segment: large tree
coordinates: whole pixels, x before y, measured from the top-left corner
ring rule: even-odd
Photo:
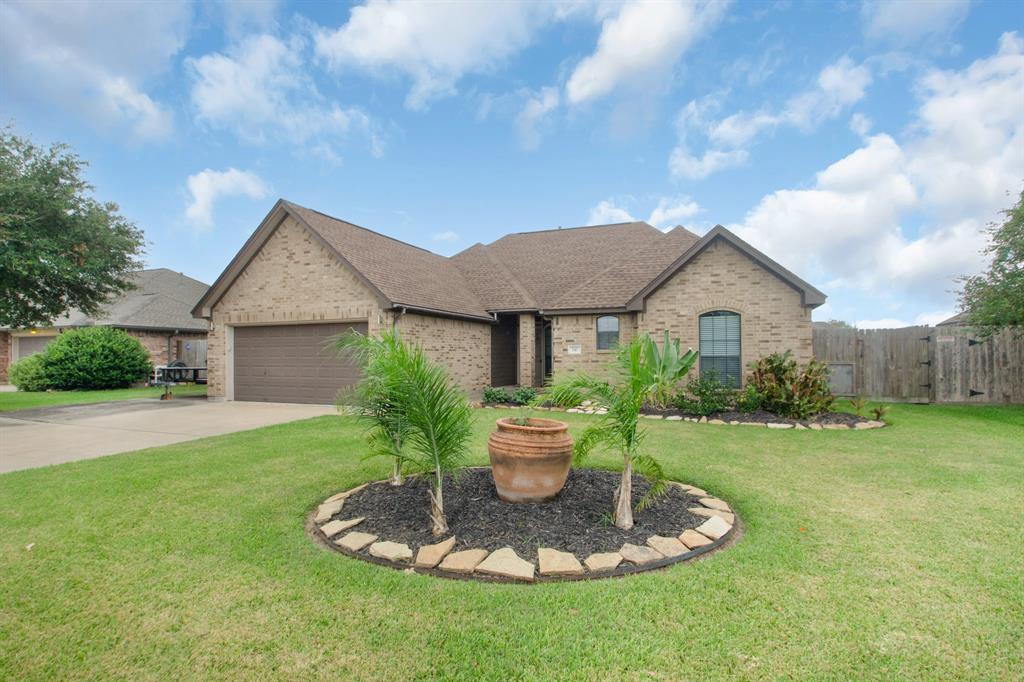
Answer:
[[[95,316],[109,298],[132,287],[129,274],[141,266],[140,257],[144,244],[143,232],[120,214],[118,206],[111,202],[101,203],[92,197],[93,187],[81,177],[86,164],[67,145],[57,144],[45,149],[16,135],[10,127],[0,130],[0,327],[25,327],[46,325],[69,310],[76,308]]]
[[[1022,191],[1015,206],[1005,211],[1006,219],[1002,225],[994,225],[989,229],[990,242],[983,252],[992,258],[988,271],[980,275],[962,278],[963,288],[960,294],[960,309],[967,313],[968,322],[981,336],[989,336],[1005,328],[1013,327],[1024,333],[1024,191]]]

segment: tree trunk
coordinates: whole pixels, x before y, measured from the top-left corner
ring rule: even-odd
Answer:
[[[632,496],[632,465],[631,456],[627,454],[624,458],[624,462],[621,480],[615,496],[615,508],[613,520],[615,526],[623,530],[629,530],[634,526],[631,500]]]
[[[403,477],[401,469],[401,460],[396,457],[393,460],[393,470],[389,481],[392,486],[401,486],[403,483]]]
[[[436,536],[447,534],[449,530],[444,513],[443,504],[442,478],[440,472],[437,472],[436,482],[430,491],[431,505],[432,533]]]

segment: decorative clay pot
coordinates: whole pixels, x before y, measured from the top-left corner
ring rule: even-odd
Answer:
[[[568,423],[549,419],[529,418],[526,425],[517,425],[514,418],[503,418],[496,421],[497,430],[491,433],[488,440],[488,447],[493,477],[499,498],[507,502],[538,502],[548,500],[556,496],[565,484],[572,461],[573,440],[568,433]]]

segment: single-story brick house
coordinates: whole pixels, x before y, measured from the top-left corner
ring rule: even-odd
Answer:
[[[553,373],[602,370],[616,345],[639,333],[662,334],[665,328],[685,345],[700,349],[702,370],[714,369],[737,384],[745,364],[765,354],[789,349],[801,362],[811,358],[811,310],[826,300],[821,292],[720,226],[700,237],[679,226],[666,233],[642,222],[510,234],[488,245],[477,244],[451,257],[445,257],[280,199],[192,312],[210,322],[208,354],[209,396],[214,399],[331,403],[339,388],[356,380],[357,370],[325,350],[325,340],[350,328],[371,334],[392,325],[448,367],[459,384],[474,397],[487,385],[540,385]]]
[[[13,362],[43,350],[66,329],[90,326],[108,326],[123,329],[140,340],[150,353],[153,365],[161,365],[179,359],[204,365],[208,322],[191,316],[192,307],[207,291],[209,285],[168,269],[159,268],[137,271],[131,278],[136,287],[112,299],[105,307],[100,317],[92,318],[75,309],[57,319],[51,327],[27,329],[0,329],[0,382],[7,382],[9,365]]]

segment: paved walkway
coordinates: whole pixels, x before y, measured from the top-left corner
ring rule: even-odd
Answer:
[[[11,412],[0,415],[0,473],[74,461],[234,432],[318,416],[337,413],[333,406],[240,402],[210,402],[201,398],[181,398],[170,401],[141,399],[82,405],[72,405]]]

